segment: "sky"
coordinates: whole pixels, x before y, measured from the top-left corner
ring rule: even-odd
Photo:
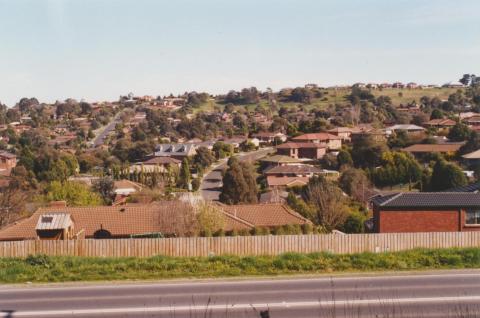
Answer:
[[[255,85],[260,90],[290,87],[313,83],[323,86],[347,84],[358,82],[391,82],[396,81],[439,84],[457,80],[465,73],[480,73],[480,1],[476,0],[203,0],[0,0],[0,101],[12,107],[21,97],[35,97],[44,103],[71,98],[93,101],[113,100],[130,92],[139,95],[159,95],[178,94],[187,91],[206,91],[214,95]]]

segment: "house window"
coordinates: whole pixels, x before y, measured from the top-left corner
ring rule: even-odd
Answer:
[[[466,224],[469,225],[480,225],[480,210],[467,210],[466,213]]]

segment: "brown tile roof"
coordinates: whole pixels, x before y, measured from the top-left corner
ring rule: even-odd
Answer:
[[[441,153],[450,152],[454,152],[458,151],[461,147],[462,143],[448,143],[444,144],[416,144],[402,149],[406,152],[417,153],[427,153],[434,152]]]
[[[353,129],[349,127],[338,127],[328,130],[328,132],[335,133],[349,133],[353,132]]]
[[[281,204],[251,204],[247,205],[233,205],[229,206],[227,205],[221,206],[221,209],[228,214],[233,215],[257,226],[262,226],[271,227],[289,224],[300,224],[310,223],[309,221],[290,209],[286,206]]]
[[[292,140],[322,140],[320,141],[336,140],[341,139],[341,137],[327,133],[310,133],[302,135],[292,138]]]
[[[274,176],[271,175],[266,177],[268,186],[273,187],[285,187],[298,186],[302,186],[307,184],[309,180],[309,177],[287,177],[289,176],[284,177]]]
[[[132,188],[138,190],[136,191],[140,191],[143,187],[143,185],[126,179],[121,179],[123,180],[114,181],[114,189],[123,189]]]
[[[278,149],[291,149],[310,148],[326,148],[326,145],[324,144],[309,142],[288,142],[275,147]]]
[[[316,167],[308,165],[287,165],[283,166],[276,166],[269,169],[264,172],[266,175],[273,174],[296,174],[317,173],[322,173],[322,170]]]
[[[430,126],[455,126],[456,122],[454,120],[448,119],[433,119],[425,123],[425,125]]]
[[[85,237],[92,238],[95,232],[102,229],[110,232],[113,237],[128,237],[132,235],[137,235],[153,233],[174,233],[178,227],[178,214],[183,210],[192,208],[188,203],[177,201],[163,201],[150,204],[129,204],[121,206],[68,207],[41,207],[30,217],[19,221],[0,230],[0,241],[13,240],[37,239],[35,228],[41,215],[57,213],[69,214],[74,223],[75,232],[77,233],[81,230],[85,230]],[[249,229],[255,226],[275,226],[289,224],[301,224],[309,222],[296,213],[283,206],[276,204],[229,206],[221,206],[221,210],[225,212],[225,231]]]
[[[143,164],[148,165],[155,165],[160,164],[158,165],[171,164],[177,164],[181,163],[181,161],[177,159],[170,157],[154,157],[150,159],[143,162]]]
[[[15,159],[16,157],[16,155],[6,151],[0,151],[0,157],[8,159]]]

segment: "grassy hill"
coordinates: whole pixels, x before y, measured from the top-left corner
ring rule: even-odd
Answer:
[[[416,89],[399,89],[391,88],[393,89],[371,90],[371,93],[376,97],[382,96],[387,96],[391,98],[394,105],[406,104],[412,102],[412,101],[419,102],[422,96],[427,96],[431,98],[437,97],[442,100],[446,100],[449,96],[458,90],[455,88],[438,88]],[[352,90],[340,88],[342,89],[327,89],[322,91],[326,94],[321,98],[314,98],[310,104],[303,105],[308,109],[322,109],[327,107],[331,104],[342,103],[346,103],[346,98]],[[216,109],[224,110],[224,105],[217,100],[211,99],[199,107],[194,109],[195,114],[200,111],[210,112]],[[246,109],[249,111],[253,111],[259,105],[263,107],[268,107],[268,101],[263,99],[257,104],[236,105],[236,108]],[[295,102],[278,102],[278,107],[287,107],[287,108],[301,105],[301,103]]]

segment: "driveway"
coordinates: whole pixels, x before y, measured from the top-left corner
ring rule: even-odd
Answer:
[[[219,163],[215,164],[210,171],[206,174],[202,180],[200,187],[200,191],[202,196],[205,200],[212,201],[218,201],[221,192],[222,184],[222,171],[226,168],[227,164],[228,158],[222,159]],[[270,147],[268,148],[264,148],[251,152],[245,153],[241,153],[236,156],[240,161],[245,162],[253,162],[273,152],[275,150]]]

